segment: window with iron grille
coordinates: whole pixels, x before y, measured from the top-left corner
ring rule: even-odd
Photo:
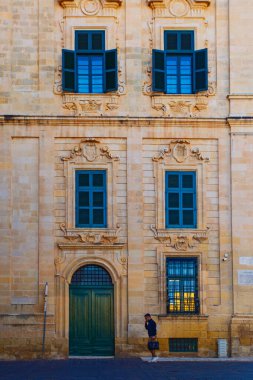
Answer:
[[[152,65],[152,78],[153,76],[152,87],[153,91],[163,92],[169,94],[190,94],[208,90],[208,60],[207,49],[194,50],[194,31],[165,31],[164,36],[164,50],[153,50]]]
[[[170,338],[169,341],[169,351],[172,352],[198,352],[198,338]]]
[[[112,285],[112,281],[111,277],[107,271],[103,268],[99,266],[95,265],[87,265],[80,268],[73,274],[71,282],[72,285],[98,286],[104,286],[108,285],[108,286]]]
[[[167,313],[170,314],[198,314],[199,312],[198,278],[198,263],[197,258],[173,258],[167,257],[166,262],[167,293]]]
[[[105,50],[105,31],[96,30],[86,31],[75,31],[75,50],[62,49],[62,53],[63,91],[66,91],[80,93],[103,93],[117,90],[118,88],[117,49]]]
[[[91,171],[77,170],[76,173],[76,197],[75,201],[76,205],[76,227],[87,228],[91,227],[94,228],[98,228],[107,227],[107,204],[106,181],[106,170],[97,170]]]
[[[165,212],[166,228],[197,228],[197,218],[196,195],[196,172],[181,172],[167,171],[165,181]]]

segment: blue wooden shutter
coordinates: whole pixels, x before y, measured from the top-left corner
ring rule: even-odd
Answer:
[[[75,51],[63,49],[62,52],[62,85],[63,91],[75,92],[75,88],[76,88],[75,84],[76,80],[75,81],[76,74],[75,53]]]
[[[75,201],[76,223],[76,227],[83,228],[103,228],[107,226],[107,203],[106,180],[106,170],[87,171],[83,171],[79,170],[81,171],[76,171],[76,193]]]
[[[180,183],[180,206],[181,210],[180,221],[181,227],[186,228],[196,228],[197,217],[196,198],[196,172],[181,172],[180,175],[181,176]]]
[[[161,92],[165,92],[165,55],[164,51],[160,50],[153,50],[152,53],[152,90],[154,91]]]
[[[104,59],[105,63],[104,68],[105,66],[104,73],[104,80],[105,92],[116,91],[117,91],[118,87],[118,75],[117,54],[117,49],[115,49],[111,50],[105,51]]]
[[[208,50],[206,49],[202,49],[194,52],[194,92],[207,91],[208,89],[208,53],[207,55]]]

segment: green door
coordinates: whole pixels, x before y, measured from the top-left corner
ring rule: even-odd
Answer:
[[[73,356],[109,356],[114,355],[114,330],[113,285],[96,285],[92,287],[85,285],[78,285],[75,283],[70,285],[70,316],[69,354]]]

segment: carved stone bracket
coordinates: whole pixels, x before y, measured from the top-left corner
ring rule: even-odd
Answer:
[[[208,234],[209,228],[202,230],[190,230],[186,232],[179,232],[181,231],[173,232],[169,231],[165,229],[156,229],[154,225],[151,225],[150,227],[154,234],[154,238],[161,243],[178,251],[186,251],[192,248],[195,248],[198,244],[202,244],[204,242],[208,239]]]
[[[108,146],[103,146],[100,148],[98,147],[99,141],[93,138],[86,138],[88,139],[81,140],[81,141],[78,146],[75,146],[67,157],[61,157],[62,162],[63,161],[67,161],[72,160],[79,157],[84,158],[89,162],[92,162],[97,160],[102,159],[105,157],[110,160],[115,161],[119,161],[119,157],[117,156],[113,156]]]
[[[98,230],[90,229],[66,228],[65,224],[61,224],[60,227],[64,235],[64,238],[68,240],[69,244],[67,245],[71,247],[71,246],[75,247],[77,242],[78,247],[82,246],[88,248],[96,248],[99,246],[105,247],[105,246],[109,245],[110,247],[117,246],[122,243],[119,242],[119,234],[121,229],[118,225],[113,229],[96,229]],[[63,246],[60,242],[58,247]]]
[[[151,159],[155,162],[160,162],[167,158],[170,159],[174,159],[176,162],[181,163],[188,159],[194,158],[200,161],[207,162],[210,160],[209,157],[204,157],[200,151],[201,150],[197,147],[191,147],[190,141],[181,139],[175,139],[177,140],[172,140],[169,145],[169,147],[164,148],[155,156]]]

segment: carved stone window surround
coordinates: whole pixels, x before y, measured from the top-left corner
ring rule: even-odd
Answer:
[[[170,317],[176,316],[176,314],[167,314],[166,307],[167,295],[166,261],[166,257],[186,257],[185,253],[183,252],[174,253],[170,252],[168,248],[164,249],[159,247],[157,250],[158,277],[159,283],[159,304],[160,314]],[[207,314],[207,310],[206,301],[207,295],[206,291],[207,287],[208,276],[206,268],[207,268],[206,257],[208,256],[199,251],[195,251],[193,252],[187,253],[187,257],[197,257],[198,261],[198,282],[200,309],[200,315],[203,315]],[[194,316],[199,316],[199,313]]]
[[[59,52],[59,60],[58,65],[55,70],[54,94],[62,96],[62,107],[66,110],[70,111],[73,116],[90,116],[113,115],[115,111],[117,111],[120,106],[121,96],[126,94],[125,68],[124,59],[118,47],[118,18],[106,17],[96,18],[95,23],[92,17],[86,20],[85,25],[86,26],[80,25],[80,17],[68,17],[61,27],[64,37],[63,48],[74,50],[75,46],[75,30],[105,30],[105,50],[113,49],[117,46],[118,50],[118,90],[119,91],[99,94],[88,94],[65,92],[62,91],[62,82],[61,49]]]
[[[204,211],[205,207],[206,179],[204,167],[209,160],[209,158],[202,154],[199,148],[195,146],[193,142],[189,140],[175,139],[170,141],[169,145],[158,150],[158,154],[153,157],[155,182],[156,198],[156,225],[155,229],[159,230],[165,230],[165,171],[196,171],[196,177],[197,207],[197,225],[196,234],[199,230],[200,233],[206,230],[206,224]],[[177,229],[173,229],[174,232],[178,234],[179,230]],[[189,231],[189,229],[183,229],[183,231]]]
[[[81,246],[89,248],[103,246],[113,246],[119,243],[118,237],[120,229],[117,223],[117,203],[113,201],[116,195],[116,185],[115,180],[117,176],[118,165],[119,157],[112,154],[108,146],[102,144],[97,139],[91,138],[87,138],[80,141],[79,144],[73,145],[73,148],[67,156],[60,157],[64,164],[64,175],[66,179],[66,222],[60,226],[65,239],[69,243],[64,243],[63,246],[75,248],[76,249]],[[107,228],[75,228],[75,172],[78,170],[106,170],[107,176]]]
[[[168,25],[168,18],[159,16],[160,17],[154,17],[151,21],[147,23],[148,29],[150,36],[150,62],[146,69],[146,79],[143,85],[143,94],[151,97],[151,104],[152,108],[159,112],[158,117],[172,117],[176,116],[185,117],[197,117],[201,113],[205,112],[208,108],[209,98],[216,95],[216,53],[211,52],[210,48],[208,50],[208,91],[194,94],[168,94],[152,92],[152,64],[151,59],[152,53],[152,49],[157,49],[164,50],[164,32],[167,30],[194,30],[195,51],[203,48],[209,48],[207,33],[208,24],[204,17],[197,17],[185,19],[183,23],[178,24],[177,19],[170,19],[169,26]]]

